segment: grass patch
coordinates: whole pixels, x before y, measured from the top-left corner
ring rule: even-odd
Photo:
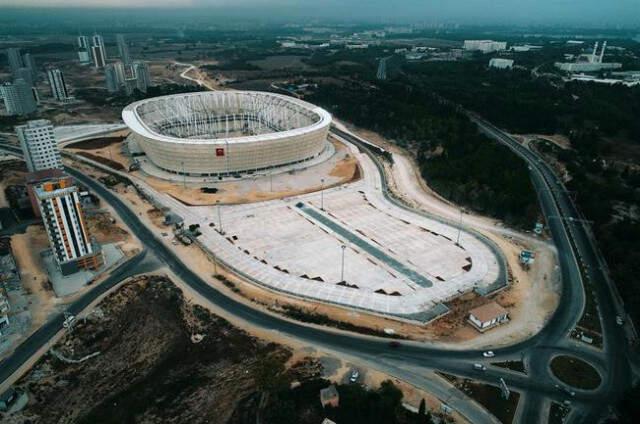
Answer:
[[[601,382],[601,378],[597,370],[587,363],[577,358],[563,355],[554,358],[551,362],[551,370],[556,377],[565,383],[573,387],[586,390],[592,390],[597,388]]]
[[[556,402],[552,402],[549,413],[549,417],[548,422],[550,424],[563,424],[565,420],[571,409],[570,407]]]
[[[508,399],[502,397],[501,388],[476,382],[472,380],[464,378],[460,378],[443,372],[435,372],[444,378],[468,396],[483,406],[500,421],[505,424],[511,424],[514,418],[516,409],[519,401],[519,393],[512,391]]]
[[[491,364],[498,367],[499,367],[508,369],[525,374],[526,374],[526,369],[524,363],[521,361],[505,361],[503,362],[496,362]]]
[[[337,328],[362,334],[366,334],[381,337],[396,339],[405,339],[407,338],[397,334],[387,334],[382,331],[341,321],[335,320],[324,314],[305,311],[307,310],[290,305],[283,305],[284,314],[289,317],[299,321]]]

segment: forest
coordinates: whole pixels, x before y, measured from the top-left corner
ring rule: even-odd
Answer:
[[[536,195],[529,177],[526,165],[506,148],[478,133],[476,126],[464,115],[448,105],[444,104],[425,90],[402,82],[379,83],[375,90],[356,83],[341,86],[323,85],[310,100],[327,108],[339,118],[379,133],[415,154],[422,174],[428,184],[441,195],[475,211],[498,218],[510,224],[524,228],[532,228],[539,214]]]

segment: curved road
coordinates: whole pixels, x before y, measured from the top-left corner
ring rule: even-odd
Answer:
[[[590,348],[568,341],[567,335],[581,316],[584,303],[580,262],[592,263],[597,257],[591,250],[589,239],[582,225],[567,219],[547,219],[559,252],[559,257],[564,285],[559,307],[543,330],[531,338],[511,346],[495,350],[496,357],[490,361],[524,359],[528,366],[528,375],[519,374],[505,369],[489,366],[486,372],[472,370],[472,363],[484,361],[479,350],[449,351],[415,342],[403,342],[399,348],[391,348],[386,340],[303,325],[253,308],[228,297],[202,280],[179,260],[170,249],[159,240],[118,197],[95,181],[69,168],[69,173],[103,197],[116,211],[143,243],[147,251],[154,252],[155,256],[195,290],[208,300],[239,318],[259,327],[275,330],[310,345],[344,355],[431,391],[473,422],[495,422],[494,418],[476,404],[450,390],[439,380],[432,377],[431,370],[438,370],[495,385],[502,377],[509,387],[521,393],[519,422],[545,422],[547,409],[542,404],[550,399],[557,401],[572,399],[574,410],[569,418],[575,422],[591,422],[601,415],[608,402],[614,401],[630,383],[630,377],[627,345],[623,332],[615,323],[616,306],[609,288],[598,279],[599,270],[597,266],[589,267],[586,272],[593,279],[600,310],[603,315],[604,354],[599,354]],[[545,216],[573,217],[577,215],[566,193],[549,168],[531,152],[525,149],[503,132],[474,117],[482,131],[510,147],[529,163],[532,177]],[[555,387],[556,381],[549,373],[548,366],[550,358],[560,352],[575,355],[608,370],[600,387],[593,391],[579,391],[573,399]],[[20,362],[21,358],[14,355],[1,364]],[[355,143],[360,144],[348,134],[338,134]],[[40,341],[46,343],[44,335]]]

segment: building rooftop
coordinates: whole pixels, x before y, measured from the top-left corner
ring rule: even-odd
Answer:
[[[31,120],[26,123],[18,127],[20,127],[35,128],[43,126],[47,126],[51,125],[51,121],[44,119],[39,119],[35,120]]]
[[[470,315],[472,315],[482,322],[487,322],[497,317],[508,313],[508,311],[501,306],[495,302],[491,302],[484,305],[478,307],[470,311]]]

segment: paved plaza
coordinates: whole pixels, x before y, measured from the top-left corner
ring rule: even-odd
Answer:
[[[162,204],[185,219],[185,224],[200,223],[202,235],[198,238],[204,247],[240,274],[263,287],[300,297],[412,320],[427,321],[448,310],[442,303],[472,290],[484,293],[504,284],[504,274],[494,250],[482,240],[467,232],[396,206],[388,201],[380,190],[380,176],[370,158],[352,146],[348,146],[361,164],[364,175],[360,181],[308,194],[263,202],[237,205],[209,206],[190,207],[141,183],[141,187]]]

